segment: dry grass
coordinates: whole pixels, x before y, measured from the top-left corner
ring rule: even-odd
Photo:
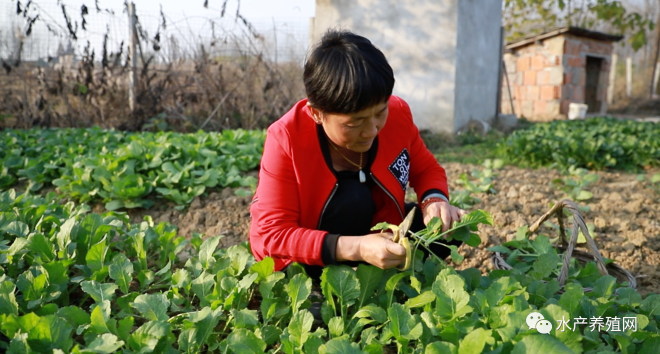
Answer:
[[[271,63],[258,53],[245,53],[239,56],[216,58],[202,51],[192,59],[180,60],[169,63],[154,63],[153,56],[140,60],[135,111],[131,112],[128,102],[128,69],[121,55],[104,57],[100,61],[94,59],[94,52],[83,54],[81,59],[40,67],[26,63],[8,66],[0,75],[0,127],[22,128],[41,127],[81,127],[96,126],[126,130],[172,129],[180,131],[217,130],[236,128],[264,128],[267,124],[280,116],[297,100],[303,97],[302,69],[299,63]]]

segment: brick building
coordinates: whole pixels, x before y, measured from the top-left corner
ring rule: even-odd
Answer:
[[[546,121],[556,119],[566,119],[570,103],[583,103],[588,105],[588,113],[605,113],[607,109],[607,93],[613,43],[623,37],[572,27],[564,27],[508,44],[504,56],[506,74],[502,81],[501,109],[502,113],[515,115],[536,121]]]

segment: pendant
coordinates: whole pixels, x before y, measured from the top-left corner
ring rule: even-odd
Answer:
[[[365,183],[366,181],[366,176],[363,170],[359,170],[359,180],[361,183]]]

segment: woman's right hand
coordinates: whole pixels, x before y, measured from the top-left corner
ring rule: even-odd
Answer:
[[[401,245],[392,241],[393,234],[389,233],[375,233],[362,236],[340,236],[337,241],[336,256],[337,261],[363,261],[383,269],[393,268],[405,263],[406,255],[406,249]]]

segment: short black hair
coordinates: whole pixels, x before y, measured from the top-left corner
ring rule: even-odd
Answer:
[[[392,69],[383,53],[366,38],[348,31],[331,29],[325,33],[320,41],[311,52],[305,62],[303,77],[307,98],[312,106],[326,112],[343,114],[357,112],[380,103],[386,102],[391,96],[395,80]]]

